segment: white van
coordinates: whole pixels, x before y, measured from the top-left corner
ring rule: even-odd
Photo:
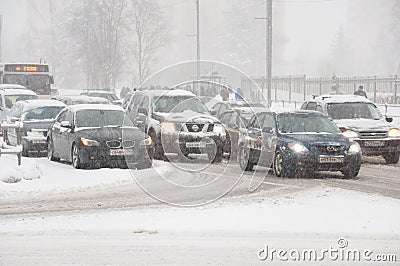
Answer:
[[[14,86],[18,86],[23,88],[13,88],[7,87],[9,88],[0,87],[0,121],[5,120],[11,108],[17,101],[26,100],[38,99],[38,95],[34,92],[30,90],[26,89],[22,86],[18,85],[11,85]],[[2,84],[3,86],[8,84]]]

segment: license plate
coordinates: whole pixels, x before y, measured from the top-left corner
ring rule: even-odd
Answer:
[[[204,148],[206,147],[206,143],[202,142],[188,142],[187,144],[186,142],[186,147],[189,148]]]
[[[365,141],[364,144],[365,146],[370,147],[377,147],[384,146],[385,144],[385,142],[384,141],[374,140],[372,141]]]
[[[115,156],[130,155],[131,155],[133,154],[133,150],[123,149],[113,149],[111,150],[110,151],[110,155]]]
[[[46,140],[38,139],[32,139],[31,142],[35,144],[44,143],[46,143]]]
[[[344,161],[344,157],[334,156],[320,156],[319,158],[319,162],[322,163],[343,163]]]

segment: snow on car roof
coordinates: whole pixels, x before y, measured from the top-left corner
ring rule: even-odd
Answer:
[[[115,94],[115,93],[111,91],[99,90],[90,90],[88,91],[84,91],[83,94],[99,93],[100,94]]]
[[[287,114],[291,113],[296,114],[302,114],[306,115],[308,114],[313,115],[317,114],[318,115],[323,115],[323,114],[317,111],[311,110],[305,110],[290,108],[281,108],[277,107],[279,108],[271,108],[270,111],[277,114]]]
[[[47,106],[66,106],[63,102],[56,100],[52,100],[38,99],[36,100],[29,100],[19,101],[18,103],[19,105],[23,105],[28,108],[34,107]]]
[[[2,89],[2,93],[5,95],[37,95],[36,93],[30,90],[26,89]]]
[[[335,103],[354,102],[362,102],[371,103],[371,101],[363,96],[355,95],[323,95],[315,97],[315,100],[322,100],[323,102],[330,103]]]
[[[124,111],[121,106],[106,104],[79,104],[77,105],[71,105],[67,108],[69,108],[74,111],[87,110],[109,110],[120,111]]]
[[[24,89],[25,91],[26,87],[22,86],[23,85],[13,84],[0,84],[0,89]]]
[[[158,90],[147,90],[139,91],[149,95],[156,96],[168,96],[172,97],[177,96],[196,96],[195,94],[189,91],[180,89],[167,90],[165,89],[162,89]]]

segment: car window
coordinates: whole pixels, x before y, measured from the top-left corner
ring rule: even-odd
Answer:
[[[317,104],[316,102],[309,102],[306,107],[305,109],[308,110],[316,110]]]
[[[347,103],[332,103],[328,104],[327,109],[329,117],[333,119],[361,119],[359,118],[368,119],[381,119],[382,115],[378,109],[375,105],[371,103],[359,102],[349,102]]]
[[[265,115],[263,122],[263,128],[267,128],[265,127],[271,128],[275,128],[275,121],[271,113],[269,113]]]
[[[340,131],[334,123],[328,118],[324,116],[320,115],[314,115],[294,114],[288,113],[290,114],[280,114],[278,117],[278,130],[282,133],[340,133]]]
[[[221,105],[218,111],[217,112],[217,116],[219,116],[220,115],[228,109],[228,106],[225,104],[221,104]]]
[[[64,121],[69,121],[72,126],[73,122],[73,112],[69,110],[70,111],[67,111]]]
[[[317,111],[322,113],[323,111],[323,110],[322,106],[318,104],[316,108],[316,112]]]
[[[234,112],[231,116],[229,121],[228,124],[229,127],[234,128],[238,126],[237,124],[238,120],[238,116],[236,112]]]
[[[38,107],[30,109],[24,112],[21,116],[21,120],[25,121],[30,120],[41,120],[54,119],[58,114],[64,107],[62,106],[40,106],[42,107]]]
[[[265,114],[257,114],[253,119],[250,126],[253,128],[257,128],[260,129],[261,127],[261,122],[263,121],[264,115]]]
[[[228,124],[228,123],[230,119],[230,115],[231,117],[232,112],[228,112],[221,115],[223,116],[220,117],[220,121],[224,124]]]
[[[76,127],[100,127],[121,126],[126,125],[127,120],[125,116],[123,111],[111,110],[97,110],[91,109],[89,110],[78,110],[76,113],[75,123]],[[67,116],[68,119],[68,113]]]

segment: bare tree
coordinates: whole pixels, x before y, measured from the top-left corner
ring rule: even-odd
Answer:
[[[167,32],[162,21],[162,15],[156,3],[152,1],[140,0],[132,0],[130,7],[130,21],[133,28],[134,38],[133,51],[132,51],[136,67],[135,66],[137,82],[138,81],[140,85],[149,75],[154,66],[153,65],[157,60],[156,54],[158,49],[159,49],[165,45],[167,41]]]

